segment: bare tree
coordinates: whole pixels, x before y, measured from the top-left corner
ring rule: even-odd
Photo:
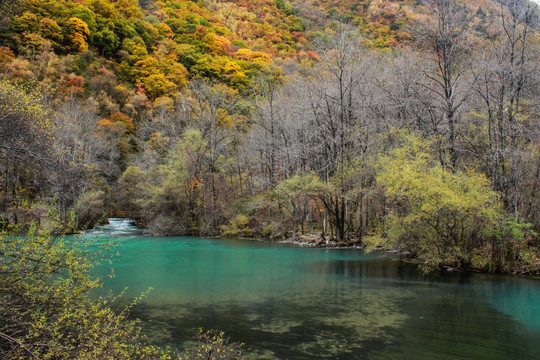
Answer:
[[[538,143],[539,129],[536,114],[538,103],[536,99],[540,83],[538,57],[538,42],[532,32],[538,25],[537,5],[517,0],[501,1],[499,20],[499,33],[495,40],[488,46],[485,53],[480,56],[475,73],[475,90],[481,101],[481,108],[487,119],[487,148],[482,157],[494,188],[501,193],[505,207],[517,216],[523,201],[522,187],[533,166],[531,155]],[[530,180],[533,184],[538,181],[534,178]]]
[[[53,143],[54,129],[50,121],[50,110],[45,105],[42,98],[35,93],[27,94],[21,88],[6,81],[0,81],[0,177],[2,181],[2,206],[4,211],[13,206],[14,222],[18,222],[17,216],[19,207],[25,197],[30,198],[39,195],[43,188],[47,187],[50,179],[45,176],[47,170],[51,168],[54,163],[52,143]],[[22,195],[22,188],[26,188],[26,194]]]
[[[199,174],[205,176],[211,191],[209,213],[210,222],[209,227],[210,231],[214,231],[222,220],[222,202],[218,202],[218,187],[219,173],[224,160],[230,158],[230,151],[234,144],[240,123],[235,122],[235,107],[239,99],[235,93],[224,85],[216,84],[201,80],[190,83],[189,88],[192,99],[190,103],[190,122],[187,127],[201,131],[203,141],[201,151],[202,158],[199,163]]]
[[[336,192],[322,197],[328,218],[324,220],[329,222],[332,237],[340,241],[346,240],[353,226],[346,219],[351,219],[352,205],[358,201],[351,202],[347,195],[350,185],[348,178],[348,170],[357,157],[366,152],[369,142],[369,121],[371,114],[370,102],[371,94],[366,79],[369,55],[361,46],[359,34],[348,25],[338,24],[333,33],[317,41],[317,46],[322,62],[306,75],[300,88],[305,95],[303,113],[307,126],[305,130],[310,151],[307,158],[308,169],[316,172],[325,183],[332,183]]]
[[[440,144],[440,159],[442,164],[452,169],[456,169],[458,157],[457,140],[462,108],[470,94],[470,88],[467,82],[467,73],[469,69],[469,52],[471,44],[466,30],[466,13],[454,0],[430,0],[427,7],[434,16],[429,17],[416,28],[417,43],[420,50],[426,51],[429,56],[423,66],[424,81],[417,83],[417,97],[426,107],[434,134],[444,136],[448,142],[448,150],[444,144]],[[445,157],[446,151],[449,157],[448,162]]]
[[[279,160],[279,156],[280,148],[284,146],[281,140],[280,128],[283,123],[283,116],[282,111],[286,111],[286,108],[279,103],[279,95],[277,89],[279,85],[277,79],[270,79],[262,84],[262,95],[255,103],[256,112],[255,119],[255,128],[250,133],[252,140],[251,144],[255,146],[255,150],[258,154],[259,164],[261,168],[261,174],[267,178],[262,187],[273,189],[276,183],[276,172]]]
[[[305,118],[300,116],[302,96],[298,96],[297,82],[293,81],[286,81],[283,85],[279,79],[271,79],[264,82],[261,87],[261,95],[255,102],[254,124],[249,133],[249,147],[257,156],[257,166],[260,170],[263,189],[269,188],[273,189],[278,181],[291,176],[301,165],[303,156],[306,152],[302,147],[305,126],[304,122]]]
[[[98,117],[95,113],[91,103],[82,103],[75,99],[70,99],[57,108],[52,119],[54,126],[57,130],[54,139],[54,144],[56,165],[50,173],[54,179],[51,192],[56,195],[57,206],[65,222],[69,220],[69,210],[76,210],[75,226],[93,225],[90,222],[98,220],[104,210],[105,196],[101,196],[101,206],[97,206],[93,209],[81,209],[79,202],[85,193],[92,188],[91,176],[95,176],[111,167],[116,168],[115,164],[109,163],[117,161],[116,157],[110,157],[114,150],[114,144],[97,134],[98,122]],[[80,210],[87,214],[92,214],[90,218],[80,219]]]

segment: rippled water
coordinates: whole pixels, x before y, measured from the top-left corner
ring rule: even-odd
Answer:
[[[97,269],[100,274],[105,275],[112,265],[117,277],[105,280],[105,290],[117,292],[128,286],[127,297],[135,297],[150,287],[155,288],[134,310],[134,315],[141,319],[148,335],[157,343],[181,348],[198,327],[224,330],[231,340],[244,342],[254,359],[540,359],[540,281],[513,277],[439,272],[425,276],[412,265],[355,250],[321,249],[306,249],[264,242],[183,237],[147,237],[123,219],[112,219],[111,224],[100,229],[98,237],[114,238],[119,254],[111,264]]]

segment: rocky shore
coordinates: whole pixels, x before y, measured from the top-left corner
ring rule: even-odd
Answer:
[[[316,233],[310,233],[306,234],[294,234],[282,240],[277,241],[278,243],[291,244],[297,245],[303,247],[335,248],[362,248],[361,244],[359,239],[353,239],[346,241],[338,241],[330,240],[320,234]]]

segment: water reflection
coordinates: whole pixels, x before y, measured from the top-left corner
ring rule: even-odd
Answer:
[[[441,272],[424,275],[412,265],[351,250],[304,249],[250,241],[228,241],[188,238],[155,238],[138,236],[123,242],[119,249],[121,256],[114,260],[117,277],[106,281],[106,289],[118,291],[128,285],[130,296],[135,296],[151,285],[156,289],[133,313],[142,320],[148,334],[157,343],[179,347],[191,338],[196,328],[222,329],[235,341],[245,342],[252,350],[252,358],[257,359],[528,359],[540,358],[535,342],[540,336],[538,301],[540,297],[540,282],[512,278]]]

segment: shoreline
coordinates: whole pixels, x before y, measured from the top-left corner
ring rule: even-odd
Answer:
[[[521,277],[527,277],[540,280],[540,271],[533,273],[527,270],[499,271],[490,271],[474,268],[459,268],[454,266],[446,265],[435,266],[427,264],[418,257],[411,256],[411,252],[397,249],[385,249],[381,247],[373,249],[373,252],[376,252],[400,256],[398,260],[408,263],[415,264],[419,266],[425,265],[434,271],[439,270],[445,270],[449,272],[469,273],[516,276]],[[241,239],[263,241],[294,245],[299,247],[312,248],[342,249],[361,250],[365,251],[365,247],[356,239],[345,242],[326,241],[322,239],[321,234],[296,234],[281,240],[274,240],[266,238],[251,238],[247,237]]]
[[[361,243],[360,239],[354,238],[348,241],[333,241],[326,238],[320,233],[308,233],[302,234],[294,233],[290,233],[280,238],[275,238],[248,236],[229,237],[222,235],[206,235],[194,234],[172,235],[155,234],[145,231],[145,235],[150,236],[191,236],[218,239],[236,239],[252,241],[269,242],[279,244],[286,244],[304,248],[348,249],[353,250],[366,250],[365,246]],[[439,266],[435,266],[427,264],[421,259],[412,255],[409,251],[397,249],[385,249],[381,247],[377,247],[371,251],[400,256],[399,261],[415,264],[419,266],[426,266],[434,271],[439,270],[445,270],[449,272],[472,273],[478,273],[500,275],[506,275],[523,277],[527,277],[540,280],[540,271],[532,272],[526,269],[515,269],[511,271],[491,271],[475,268],[460,268],[455,266],[443,264]],[[140,222],[131,222],[138,228],[143,230],[146,228],[141,226]]]
[[[274,240],[268,239],[265,241],[274,241],[278,243],[287,244],[294,244],[302,247],[325,248],[347,248],[364,249],[359,239],[354,239],[347,241],[341,241],[341,242],[325,239],[321,234],[317,233],[309,233],[305,234],[294,234],[281,240]]]

